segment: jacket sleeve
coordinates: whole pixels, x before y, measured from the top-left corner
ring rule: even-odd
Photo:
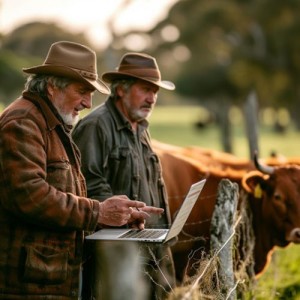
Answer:
[[[81,153],[81,160],[82,172],[86,180],[88,197],[100,200],[104,200],[109,197],[114,196],[110,185],[107,181],[105,172],[108,172],[107,163],[108,165],[109,148],[106,135],[96,121],[94,120],[90,122],[80,122],[74,130],[72,134],[74,142],[76,143]]]
[[[2,191],[1,204],[8,212],[30,223],[51,228],[59,228],[63,230],[73,229],[84,230],[94,230],[97,224],[99,209],[99,203],[90,199],[78,196],[73,193],[57,189],[54,185],[50,184],[48,178],[49,174],[47,155],[45,148],[45,139],[39,127],[32,119],[12,119],[1,126],[0,135],[1,174],[0,183]]]

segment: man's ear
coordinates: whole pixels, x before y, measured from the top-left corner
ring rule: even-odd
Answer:
[[[47,90],[48,94],[52,97],[54,92],[54,88],[52,84],[48,82],[47,85]]]
[[[120,85],[116,87],[116,91],[118,98],[123,97],[125,93],[124,90],[124,88]]]
[[[262,196],[262,183],[270,177],[267,175],[265,175],[258,171],[251,171],[243,176],[242,181],[242,186],[247,192],[251,194],[256,198],[261,198]]]

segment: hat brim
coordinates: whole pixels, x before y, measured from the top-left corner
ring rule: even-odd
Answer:
[[[174,90],[175,88],[175,84],[170,81],[156,81],[150,78],[138,76],[135,76],[129,73],[123,72],[107,72],[102,74],[102,80],[108,83],[110,83],[114,80],[125,78],[135,78],[143,80],[154,84],[160,87],[164,88],[168,90]]]
[[[57,65],[40,65],[42,66],[37,66],[29,68],[22,68],[23,72],[30,74],[36,74],[53,75],[55,76],[71,78],[76,80],[83,81],[91,85],[97,90],[101,93],[106,94],[110,94],[110,90],[108,86],[103,82],[99,79],[95,80],[85,77],[81,75],[76,71],[72,69],[65,66]]]

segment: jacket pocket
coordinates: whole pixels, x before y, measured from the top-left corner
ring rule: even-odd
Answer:
[[[117,190],[123,190],[122,194],[126,194],[126,192],[129,188],[130,184],[130,174],[128,174],[131,169],[131,150],[127,147],[121,147],[117,146],[113,149],[109,155],[109,159],[108,164],[109,168],[107,169],[108,175],[107,177],[109,182],[110,182],[112,187],[114,187],[114,192],[117,192]]]
[[[72,189],[72,185],[73,181],[72,176],[72,172],[70,163],[66,160],[65,161],[61,160],[63,161],[48,161],[47,164],[47,176],[46,181],[57,189],[61,191],[68,192],[74,192]]]
[[[55,284],[64,282],[67,278],[68,256],[68,251],[62,252],[55,249],[49,247],[41,246],[37,246],[27,245],[25,247],[26,259],[25,257],[24,276],[24,281],[29,282],[40,283]]]

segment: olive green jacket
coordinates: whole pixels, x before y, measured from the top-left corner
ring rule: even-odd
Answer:
[[[132,131],[130,123],[126,120],[116,107],[112,98],[108,98],[106,102],[95,109],[88,115],[79,122],[72,132],[73,139],[81,151],[82,165],[82,171],[86,179],[87,185],[88,197],[95,198],[101,200],[105,199],[115,194],[125,194],[131,199],[145,202],[146,204],[165,208],[165,213],[164,218],[152,222],[152,224],[159,223],[169,228],[170,221],[169,208],[166,199],[166,190],[162,175],[161,165],[158,157],[152,150],[149,134],[147,129],[148,125],[147,121],[141,122],[138,127],[137,135]]]

